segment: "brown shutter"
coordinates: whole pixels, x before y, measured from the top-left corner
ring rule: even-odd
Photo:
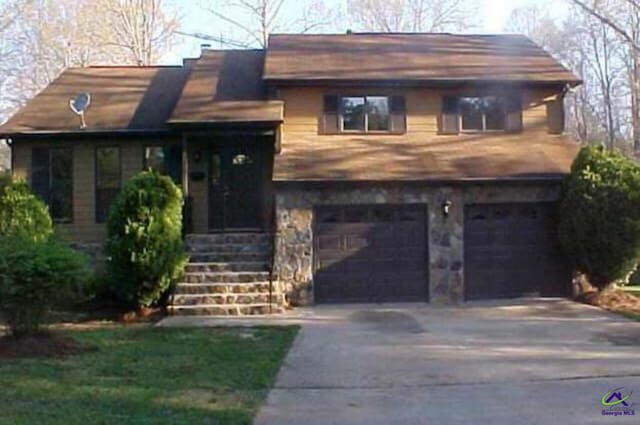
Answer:
[[[320,132],[323,134],[332,134],[339,133],[340,128],[339,125],[339,97],[335,95],[325,95],[324,98],[323,110],[323,114],[321,119]]]
[[[442,100],[442,111],[439,120],[439,134],[459,134],[459,118],[458,97],[446,96]]]
[[[547,120],[548,132],[551,134],[563,134],[565,130],[565,121],[564,100],[564,96],[558,95],[554,100],[546,104]]]
[[[407,132],[407,106],[403,96],[392,96],[389,100],[390,103],[389,108],[391,123],[391,132],[398,134],[403,134]]]
[[[522,101],[522,96],[519,94],[513,94],[508,96],[507,95],[505,107],[506,108],[505,123],[505,131],[509,133],[518,133],[522,132],[523,128]]]

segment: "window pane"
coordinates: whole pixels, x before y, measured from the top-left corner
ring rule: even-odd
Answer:
[[[498,97],[488,97],[484,99],[484,105],[486,120],[486,130],[505,130],[505,112],[504,103],[502,99]]]
[[[384,131],[389,130],[389,102],[387,97],[367,97],[366,101],[367,103],[368,125],[368,131]]]
[[[73,205],[72,201],[73,195],[73,172],[72,149],[67,148],[63,149],[51,149],[51,161],[50,168],[51,172],[50,193],[50,207],[52,218],[59,221],[70,221],[72,218],[72,213]]]
[[[167,174],[166,157],[166,149],[162,146],[154,146],[150,147],[145,147],[145,170],[150,169],[158,172],[162,174]]]
[[[365,101],[364,97],[345,97],[341,98],[342,108],[343,130],[357,130],[364,131],[365,127]]]
[[[96,186],[103,189],[108,188],[112,189],[120,187],[120,166],[119,149],[117,148],[111,147],[109,148],[100,148],[96,150],[97,160],[96,162],[97,166],[97,179]]]
[[[221,174],[221,157],[219,153],[214,153],[211,158],[211,185],[216,186],[220,184]]]
[[[483,131],[483,111],[484,107],[482,98],[462,97],[459,102],[461,115],[462,119],[462,130],[476,130]]]
[[[109,209],[116,197],[119,191],[121,182],[120,159],[119,148],[112,147],[100,148],[96,150],[96,221],[99,223],[106,221]]]

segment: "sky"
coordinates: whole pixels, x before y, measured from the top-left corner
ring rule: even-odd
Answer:
[[[481,4],[482,24],[479,28],[474,28],[472,32],[481,33],[497,33],[501,32],[512,11],[519,7],[534,4],[547,8],[552,16],[562,17],[568,7],[564,0],[479,0]],[[176,0],[177,10],[183,19],[183,28],[185,32],[191,32],[212,33],[210,19],[200,6],[204,0]],[[179,37],[179,41],[172,51],[163,61],[168,64],[180,64],[183,57],[199,57],[200,45],[207,42],[198,39],[187,37]],[[341,0],[325,0],[331,3]]]

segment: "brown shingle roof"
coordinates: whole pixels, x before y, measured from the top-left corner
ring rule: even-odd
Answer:
[[[85,68],[69,69],[40,93],[0,128],[0,134],[34,133],[43,132],[80,132],[80,118],[70,110],[69,101],[80,93],[87,92],[91,94],[91,104],[86,113],[87,131],[144,130],[156,130],[163,129],[180,95],[187,72],[181,67],[91,67]]]
[[[366,136],[346,139],[342,136],[331,136],[298,138],[290,143],[285,143],[281,154],[275,156],[274,181],[410,181],[547,177],[568,173],[572,162],[578,151],[579,145],[565,136],[539,135],[503,135],[499,136],[479,135],[439,136],[426,140],[422,137]]]
[[[189,78],[179,102],[171,118],[170,123],[237,122],[278,122],[282,120],[283,102],[266,100],[266,90],[262,78],[264,62],[264,50],[206,50],[193,66]]]
[[[336,80],[373,80],[438,82],[461,81],[504,81],[540,83],[580,83],[578,78],[527,37],[519,35],[467,35],[410,33],[370,34],[323,35],[291,35],[277,34],[270,37],[264,75],[266,79],[272,81],[305,80],[309,81]]]

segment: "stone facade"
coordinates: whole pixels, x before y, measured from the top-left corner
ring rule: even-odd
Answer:
[[[396,204],[419,203],[427,205],[428,210],[429,290],[431,302],[435,304],[454,304],[464,301],[464,237],[463,233],[464,217],[464,206],[469,204],[519,202],[551,202],[559,199],[560,187],[558,180],[534,183],[497,182],[489,183],[429,184],[419,185],[414,183],[400,184],[371,185],[354,187],[346,184],[322,187],[310,185],[306,187],[281,185],[276,191],[276,224],[274,272],[284,286],[290,303],[294,305],[309,305],[314,303],[313,278],[313,218],[315,206],[325,205],[378,204]],[[452,202],[448,217],[444,215],[442,205],[447,201]]]

